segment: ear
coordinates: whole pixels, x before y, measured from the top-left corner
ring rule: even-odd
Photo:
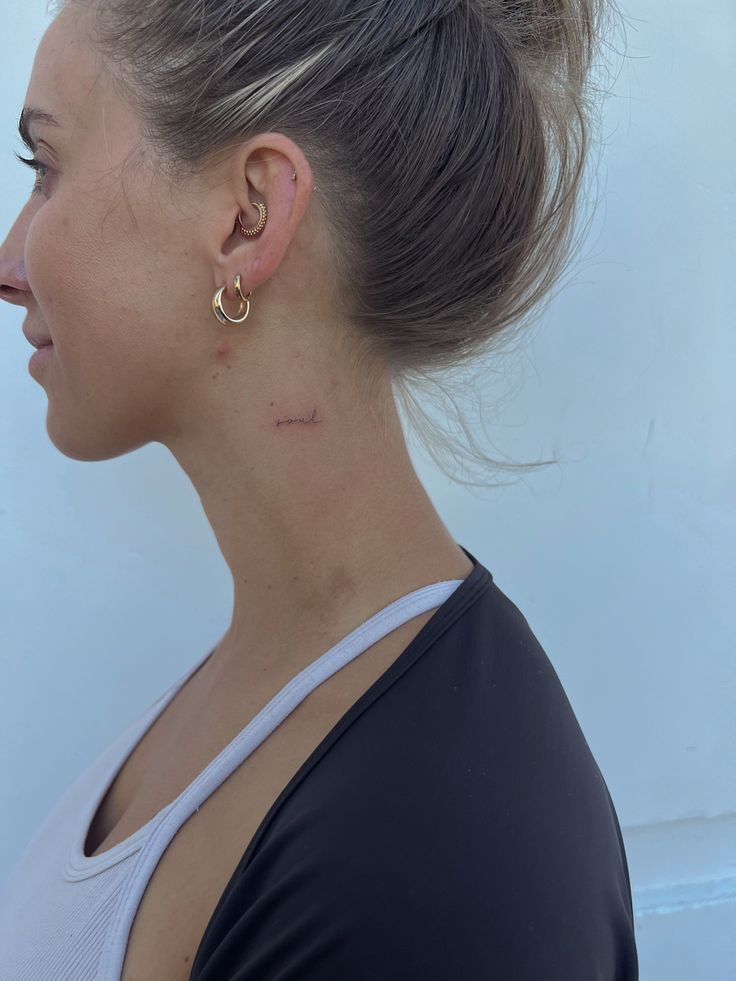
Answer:
[[[281,133],[263,133],[254,137],[232,154],[226,166],[226,180],[221,189],[225,192],[219,214],[221,220],[214,273],[216,289],[225,284],[225,295],[237,303],[237,298],[233,286],[236,276],[240,273],[242,293],[246,294],[271,278],[279,267],[314,192],[312,170],[303,152],[291,139]],[[239,219],[246,228],[255,227],[260,219],[260,210],[254,205],[255,200],[267,206],[266,226],[254,237],[246,237],[241,233]],[[291,178],[296,172],[296,182]]]

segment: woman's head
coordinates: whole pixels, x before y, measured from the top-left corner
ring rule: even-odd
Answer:
[[[111,458],[154,439],[167,440],[177,426],[187,427],[187,408],[198,402],[213,372],[224,370],[242,337],[217,324],[210,300],[218,287],[227,283],[226,310],[237,313],[232,283],[240,271],[245,289],[256,290],[282,266],[278,295],[271,313],[277,316],[300,301],[300,270],[284,262],[284,255],[311,197],[311,170],[299,147],[280,134],[262,133],[196,177],[167,180],[142,136],[139,117],[121,94],[90,39],[88,12],[75,5],[65,7],[44,34],[34,62],[22,125],[42,166],[34,190],[3,247],[3,268],[23,265],[28,289],[28,336],[53,339],[55,352],[37,372],[50,397],[50,433],[62,450],[79,459]],[[245,225],[256,223],[259,213],[250,201],[268,199],[270,225],[257,244],[239,234],[238,216]],[[290,178],[296,169],[301,179],[295,184]],[[311,241],[316,259],[320,243]]]
[[[198,2],[174,0],[65,0],[39,47],[26,101],[58,116],[61,126],[30,125],[45,167],[44,187],[28,201],[0,254],[1,281],[23,290],[18,263],[25,258],[29,304],[28,333],[52,336],[56,348],[40,379],[73,417],[58,434],[67,453],[86,459],[113,456],[191,425],[198,406],[216,398],[209,384],[215,374],[236,364],[240,385],[297,346],[304,361],[318,360],[367,400],[406,377],[467,362],[547,295],[566,260],[586,146],[585,83],[602,9],[601,0],[361,0]],[[238,273],[251,298],[251,317],[238,329],[220,326],[211,312],[212,294],[224,284],[235,316],[233,281]],[[268,205],[267,229],[251,240],[239,235],[237,219],[257,223],[256,199]]]

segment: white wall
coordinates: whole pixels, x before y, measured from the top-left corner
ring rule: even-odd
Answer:
[[[733,645],[735,451],[734,304],[736,9],[732,1],[628,0],[627,52],[604,115],[598,210],[576,269],[523,349],[494,367],[507,382],[488,391],[505,400],[492,436],[497,453],[522,461],[557,455],[563,463],[480,499],[453,485],[418,454],[417,467],[455,538],[478,556],[525,615],[559,673],[612,794],[624,830],[634,891],[642,981],[736,981],[736,674]],[[30,349],[20,332],[23,311],[0,303],[0,766],[4,778],[0,804],[0,873],[3,877],[56,798],[122,728],[218,639],[227,626],[232,601],[230,578],[188,479],[159,445],[111,462],[84,465],[61,456],[45,433],[46,394],[26,371]],[[47,22],[41,5],[4,0],[0,52],[0,237],[4,237],[30,186],[32,176],[13,161],[14,131],[38,41]]]

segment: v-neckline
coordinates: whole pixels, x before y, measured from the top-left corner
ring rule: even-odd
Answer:
[[[138,718],[126,729],[108,751],[115,759],[120,751],[120,744],[128,743],[127,751],[108,779],[100,786],[85,814],[79,832],[75,837],[67,854],[66,873],[70,878],[86,878],[116,864],[137,850],[154,831],[156,827],[189,791],[201,774],[196,777],[173,799],[133,833],[101,852],[88,856],[83,851],[102,802],[132,754],[180,690],[215,651],[216,647],[206,653],[176,682],[151,705],[142,719]],[[389,673],[425,633],[444,607],[459,591],[465,593],[482,574],[491,579],[490,575],[474,556],[461,546],[459,546],[473,563],[473,568],[464,580],[446,580],[413,590],[407,596],[450,582],[456,583],[456,588],[434,613],[414,639],[391,666],[358,701],[361,701]],[[242,735],[242,729],[208,765],[213,765]],[[272,704],[295,679],[291,679],[261,711],[266,712]],[[344,642],[365,625],[361,624],[348,634],[340,643]],[[390,603],[373,616],[378,616],[394,604]],[[297,675],[310,671],[314,666],[314,662]],[[253,839],[259,835],[260,827]]]

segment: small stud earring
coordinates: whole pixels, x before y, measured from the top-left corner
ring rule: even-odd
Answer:
[[[296,172],[293,172],[291,178],[292,182],[297,180],[297,176]],[[313,190],[315,191],[317,190],[317,186],[313,184]]]

